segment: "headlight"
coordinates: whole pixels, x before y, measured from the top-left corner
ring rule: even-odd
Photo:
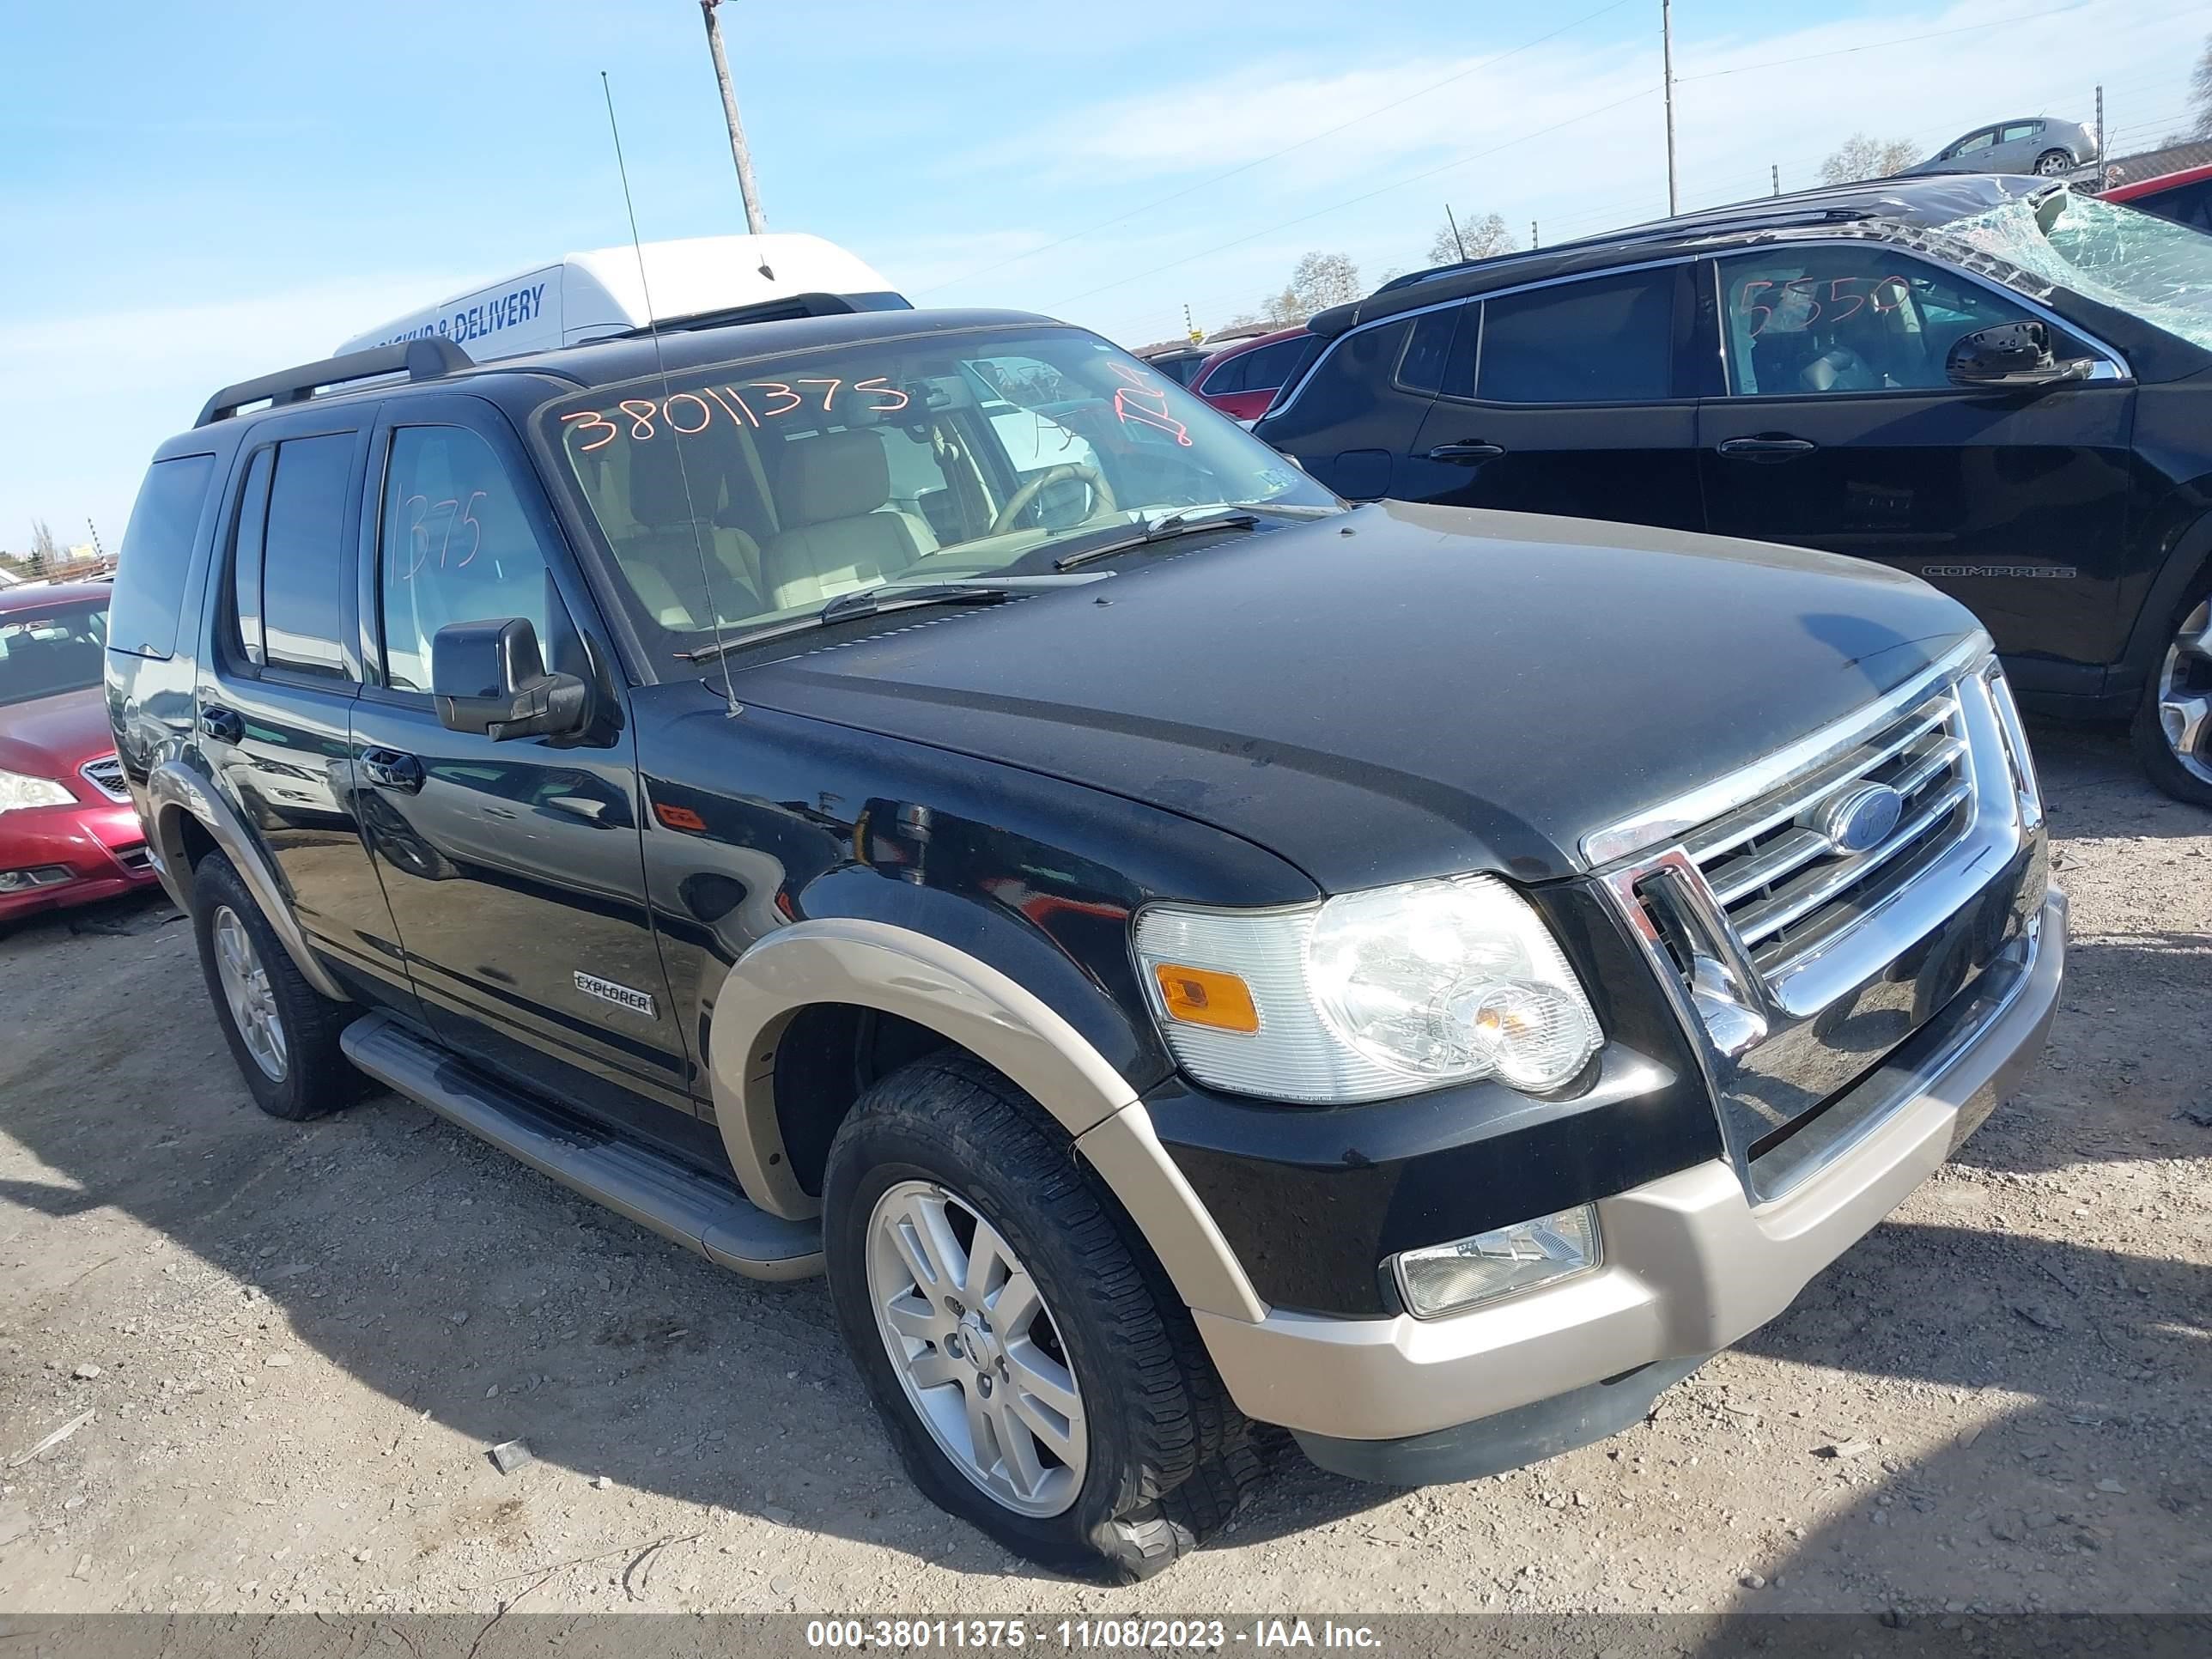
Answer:
[[[1379,889],[1290,909],[1236,912],[1157,904],[1139,914],[1135,947],[1164,1033],[1180,1065],[1200,1082],[1240,1092],[1322,1104],[1367,1100],[1492,1075],[1519,1089],[1546,1091],[1573,1079],[1602,1042],[1595,1016],[1564,955],[1532,907],[1502,880],[1477,875]]]
[[[15,810],[75,804],[75,798],[66,787],[53,780],[0,769],[0,813]]]

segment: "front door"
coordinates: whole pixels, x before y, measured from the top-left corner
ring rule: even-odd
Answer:
[[[374,434],[362,541],[361,586],[368,673],[351,730],[361,819],[425,1013],[436,1032],[557,1099],[620,1115],[637,1094],[690,1112],[684,1040],[674,1017],[645,899],[633,741],[603,634],[510,426],[488,403],[459,396],[406,402]],[[447,623],[520,617],[536,628],[549,669],[577,673],[593,687],[596,720],[580,737],[502,741],[443,727],[429,693],[433,635]]]
[[[1945,374],[1949,347],[1965,333],[2032,315],[2020,302],[1975,280],[1870,240],[1838,245],[1789,245],[1719,261],[1729,395],[1700,406],[1698,434],[1711,528],[1719,533],[1805,545],[1881,562],[1928,580],[1974,610],[2033,690],[2067,690],[2066,673],[2117,659],[2125,641],[2119,599],[2134,388],[2112,364],[2108,378],[2006,393],[1953,386]],[[2087,353],[2088,347],[2060,342],[2062,352]]]
[[[1694,444],[1695,398],[1686,344],[1692,322],[1689,264],[1681,264],[1558,282],[1486,298],[1462,323],[1445,384],[1393,476],[1392,493],[1403,499],[1694,529],[1703,523]]]

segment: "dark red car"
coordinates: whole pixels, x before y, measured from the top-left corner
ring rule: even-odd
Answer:
[[[117,757],[101,684],[110,589],[101,584],[0,587],[0,925],[31,911],[112,897],[151,883],[156,878]]]
[[[1207,403],[1248,426],[1263,414],[1303,354],[1309,333],[1302,325],[1237,342],[1210,358],[1192,378],[1189,387]]]
[[[2116,185],[2102,192],[2104,199],[2124,204],[2203,231],[2212,232],[2212,164],[2191,167]]]

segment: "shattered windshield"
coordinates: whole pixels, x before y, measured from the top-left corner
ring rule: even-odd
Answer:
[[[2204,349],[2212,349],[2212,236],[2130,208],[2060,189],[2033,200],[2017,199],[1945,226],[1943,232],[2025,271],[2133,316]]]

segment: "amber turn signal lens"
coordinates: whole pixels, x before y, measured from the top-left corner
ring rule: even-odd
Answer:
[[[1260,1030],[1260,1020],[1249,989],[1240,977],[1224,972],[1162,963],[1153,969],[1167,1013],[1181,1022],[1244,1034],[1255,1034]]]

